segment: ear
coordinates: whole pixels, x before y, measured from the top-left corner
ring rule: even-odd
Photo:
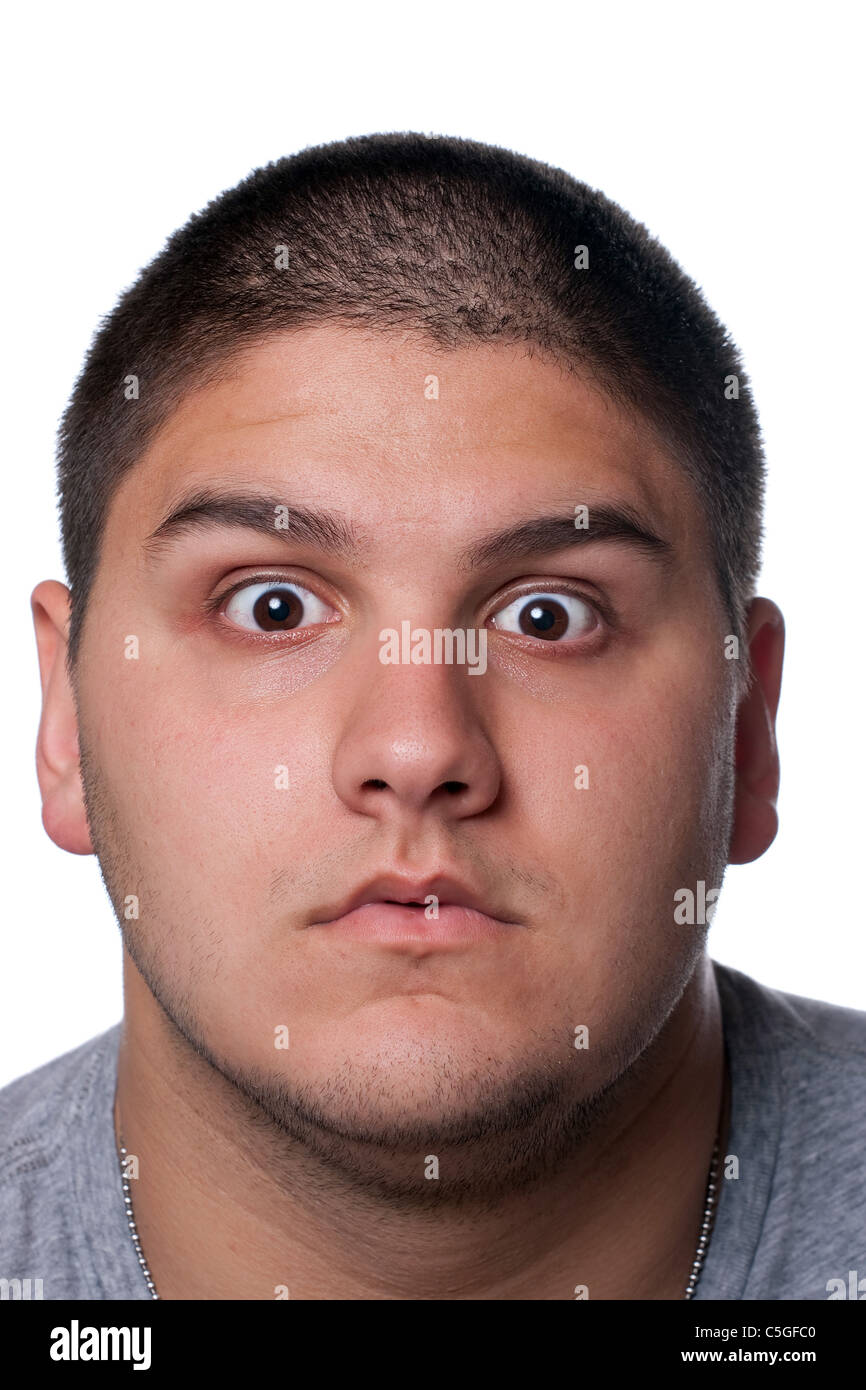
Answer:
[[[772,600],[757,598],[749,605],[746,626],[752,675],[751,686],[738,705],[736,729],[734,817],[728,859],[731,864],[751,862],[761,856],[774,840],[778,827],[776,807],[780,774],[775,732],[775,723],[780,691],[785,639],[784,618]]]
[[[77,715],[73,693],[66,669],[66,658],[70,603],[69,589],[58,581],[49,580],[38,584],[30,597],[36,636],[42,692],[42,710],[36,749],[37,774],[42,800],[42,822],[47,833],[58,846],[72,853],[87,854],[94,852],[88,829],[80,771]]]

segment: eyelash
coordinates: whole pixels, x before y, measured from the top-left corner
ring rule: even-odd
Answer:
[[[612,631],[616,626],[614,614],[608,604],[596,595],[591,595],[577,586],[572,587],[560,580],[548,585],[542,582],[528,583],[516,591],[512,591],[503,602],[497,601],[496,607],[491,609],[485,621],[521,599],[540,594],[545,594],[551,597],[563,594],[577,599],[592,611],[603,627]],[[545,643],[538,640],[538,644],[549,648],[570,646],[569,642]],[[598,630],[594,627],[582,640],[585,645],[598,636]],[[531,641],[536,640],[526,634],[527,640]],[[571,642],[577,642],[581,639],[570,639]],[[517,634],[506,634],[513,637]]]
[[[612,631],[616,626],[615,617],[608,604],[595,595],[591,596],[577,587],[573,588],[561,581],[555,584],[529,583],[523,588],[511,593],[488,612],[485,622],[521,598],[544,593],[554,597],[559,593],[564,593],[579,600],[592,610],[606,628]],[[264,573],[247,577],[208,601],[205,606],[209,617],[215,617],[235,594],[258,584],[289,585],[314,592],[309,585],[285,575]],[[310,632],[310,628],[291,629],[282,633],[256,633],[237,627],[227,620],[233,636],[255,642],[263,641],[269,644],[288,638],[292,642],[291,632]],[[568,643],[545,643],[526,634],[527,640],[547,648],[567,647]],[[598,633],[594,628],[585,640],[591,640]]]
[[[259,584],[269,584],[276,588],[282,585],[315,593],[310,584],[284,574],[262,573],[246,577],[206,602],[205,607],[208,617],[215,618],[237,593]],[[269,634],[262,632],[257,633],[237,627],[227,619],[227,626],[232,636],[242,640],[263,641],[269,644],[285,639],[296,640],[290,634],[308,632],[310,628],[290,629],[285,632],[276,632]],[[321,602],[334,606],[325,599],[320,599]]]

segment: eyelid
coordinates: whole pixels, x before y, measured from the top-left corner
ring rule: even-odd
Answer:
[[[218,624],[223,635],[233,641],[251,643],[258,648],[271,648],[275,644],[291,647],[316,636],[317,630],[338,623],[341,609],[330,599],[318,594],[317,588],[293,575],[266,573],[248,574],[204,603],[207,621]],[[283,630],[265,631],[230,617],[227,610],[238,594],[254,588],[269,589],[287,588],[299,589],[301,595],[307,595],[306,603],[311,599],[330,610],[327,616]]]
[[[618,627],[615,613],[607,601],[595,592],[589,594],[579,581],[556,579],[548,584],[543,576],[536,580],[515,581],[515,586],[497,597],[495,606],[491,606],[480,622],[484,625],[499,612],[521,597],[542,594],[556,595],[561,592],[577,598],[593,610],[605,626],[612,630]],[[343,611],[329,598],[325,598],[311,585],[294,576],[265,571],[249,574],[205,602],[205,608],[209,616],[215,615],[237,593],[245,588],[265,583],[293,585],[312,594],[321,602],[338,612]],[[294,629],[282,634],[251,634],[256,641],[258,635],[265,640],[282,635],[288,637],[292,631],[301,632],[309,629]]]
[[[487,621],[519,598],[547,594],[553,597],[562,592],[578,599],[592,609],[607,627],[613,630],[617,627],[616,615],[608,602],[596,593],[588,594],[578,581],[571,582],[559,579],[547,584],[543,581],[517,581],[518,587],[508,590],[505,596],[499,596],[496,601],[496,606],[489,609],[483,621]]]
[[[312,585],[294,576],[272,572],[252,573],[239,580],[206,601],[205,606],[209,614],[218,611],[221,606],[237,593],[246,588],[261,584],[273,584],[275,588],[280,585],[292,586],[312,594],[320,601],[334,607],[332,601],[320,595]]]

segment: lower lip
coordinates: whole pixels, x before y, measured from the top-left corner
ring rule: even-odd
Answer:
[[[329,922],[316,924],[328,932],[341,938],[388,943],[413,942],[431,944],[463,943],[500,938],[515,930],[516,924],[499,920],[477,910],[457,905],[439,904],[438,917],[426,918],[424,908],[383,902],[365,904]]]

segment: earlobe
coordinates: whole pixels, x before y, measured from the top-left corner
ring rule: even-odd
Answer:
[[[74,697],[66,668],[67,637],[69,616],[69,590],[61,583],[49,579],[37,585],[31,596],[42,692],[42,710],[36,746],[37,775],[42,799],[42,821],[47,834],[57,845],[71,853],[89,854],[94,852],[88,828],[80,769],[77,714]]]
[[[752,676],[751,685],[738,705],[736,734],[734,815],[728,863],[749,863],[765,852],[775,837],[778,827],[776,807],[780,776],[779,760],[775,734],[775,722],[780,692],[785,638],[784,618],[772,600],[757,597],[750,606],[746,625]]]

